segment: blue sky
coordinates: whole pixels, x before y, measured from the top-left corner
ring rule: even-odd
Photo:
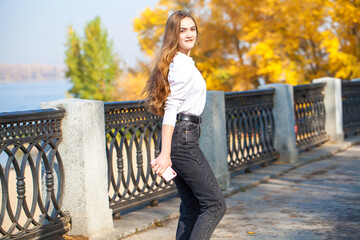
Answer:
[[[57,65],[64,65],[65,49],[65,45],[67,34],[67,26],[72,24],[76,32],[82,36],[85,24],[99,15],[102,21],[102,26],[107,29],[110,38],[114,44],[114,49],[127,64],[134,67],[137,59],[144,59],[139,47],[136,35],[133,31],[132,21],[136,17],[147,7],[153,8],[159,0],[96,0],[0,0],[0,63],[17,64],[26,64],[35,63]]]

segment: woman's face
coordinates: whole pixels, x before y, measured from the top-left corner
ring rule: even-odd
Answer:
[[[194,46],[196,41],[197,35],[195,23],[191,18],[185,17],[185,18],[181,20],[180,27],[180,31],[179,42],[178,47],[179,45],[179,51],[187,55],[190,55],[190,51]]]

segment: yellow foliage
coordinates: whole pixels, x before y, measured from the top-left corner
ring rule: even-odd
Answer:
[[[140,72],[127,72],[120,76],[117,80],[117,84],[116,88],[117,90],[115,96],[115,100],[118,101],[123,101],[138,100],[142,98],[141,95],[142,89],[144,88],[147,78],[148,80],[148,75],[143,72],[138,71]]]
[[[134,19],[134,31],[137,32],[140,46],[147,56],[154,57],[160,46],[165,23],[169,14],[177,10],[190,11],[197,21],[199,29],[199,37],[196,46],[192,51],[192,56],[205,79],[209,90],[238,91],[256,88],[259,84],[259,79],[264,79],[266,83],[273,83],[280,82],[292,84],[309,83],[315,78],[328,76],[346,79],[360,77],[360,26],[359,22],[360,10],[360,0],[349,1],[345,0],[255,0],[160,0],[154,9],[146,8],[138,18]],[[133,83],[141,80],[142,76],[136,74],[127,78]],[[134,89],[138,87],[128,85]]]
[[[150,8],[146,8],[141,14],[140,18],[135,18],[133,22],[133,27],[134,31],[138,33],[138,40],[142,50],[150,57],[154,57],[155,53],[159,46],[159,43],[162,39],[163,32],[164,28],[168,15],[168,10],[164,10],[160,8],[156,8],[152,11]]]
[[[360,57],[360,25],[358,24],[360,12],[360,0],[353,1],[340,0],[336,1],[330,1],[330,7],[329,14],[333,21],[333,28],[324,32],[324,39],[323,46],[329,56],[329,66],[331,74],[338,78],[345,79],[356,78],[360,78],[360,63],[359,65]]]

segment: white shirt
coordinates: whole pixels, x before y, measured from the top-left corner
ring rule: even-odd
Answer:
[[[192,58],[178,51],[169,67],[168,81],[170,85],[171,93],[168,97],[165,104],[165,111],[162,124],[165,124],[175,126],[176,122],[176,117],[178,113],[190,114],[198,116],[203,112],[206,100],[206,84],[204,79],[198,69],[196,68],[195,63]]]

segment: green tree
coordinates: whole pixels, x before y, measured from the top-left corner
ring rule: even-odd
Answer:
[[[102,28],[100,18],[98,17],[88,23],[85,28],[85,36],[83,40],[76,34],[70,25],[68,29],[68,40],[66,45],[67,49],[65,62],[67,66],[66,77],[70,78],[73,84],[73,88],[68,92],[77,98],[92,99],[106,101],[110,101],[114,100],[116,80],[121,71],[119,65],[120,61],[117,55],[113,51],[113,45],[112,41],[108,40],[108,35],[106,30]]]

